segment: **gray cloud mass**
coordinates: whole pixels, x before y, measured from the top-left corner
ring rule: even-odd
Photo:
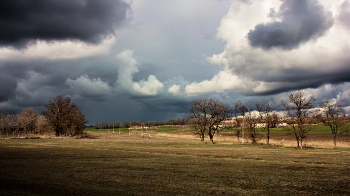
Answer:
[[[332,14],[329,12],[324,11],[324,7],[315,0],[283,0],[283,2],[278,13],[271,9],[269,16],[273,18],[280,19],[280,21],[278,21],[257,24],[254,29],[249,31],[248,38],[252,46],[267,49],[275,48],[290,49],[296,48],[303,43],[321,36],[333,25],[334,20]]]
[[[119,27],[124,23],[127,18],[127,13],[130,9],[130,5],[121,0],[81,0],[77,1],[65,0],[18,0],[14,1],[0,1],[0,46],[19,48],[24,48],[29,44],[35,43],[38,40],[52,41],[69,40],[78,40],[95,44],[100,42],[105,37],[114,34],[114,29]]]
[[[200,98],[214,98],[229,104],[240,99],[244,103],[264,105],[271,102],[277,109],[282,109],[280,105],[281,99],[286,99],[288,94],[296,90],[304,90],[316,97],[319,103],[338,96],[350,115],[350,33],[350,0],[221,0],[168,0],[164,1],[140,0],[1,0],[0,8],[0,107],[4,113],[17,113],[26,107],[35,107],[40,113],[51,98],[59,95],[71,97],[86,116],[89,123],[134,120],[165,120],[185,117],[193,100]]]

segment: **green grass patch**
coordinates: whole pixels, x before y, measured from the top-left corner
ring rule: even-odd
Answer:
[[[108,129],[96,129],[92,127],[87,127],[83,130],[86,132],[107,132],[111,133],[109,132],[120,133],[118,132],[125,134],[123,133],[128,133],[129,131],[129,129],[127,128],[116,128],[112,129],[114,128]]]
[[[150,131],[164,133],[190,133],[191,131],[190,127],[188,126],[158,126],[153,128],[147,129],[143,129],[144,132]],[[112,132],[116,133],[127,134],[131,131],[141,131],[141,129],[115,128],[114,130],[112,129],[96,129],[88,127],[83,131],[100,132],[106,132],[110,133]],[[311,134],[329,134],[331,133],[329,127],[322,125],[314,125],[312,130],[308,133]],[[270,131],[272,133],[286,133],[286,130],[283,128],[271,128]],[[220,131],[220,132],[225,133],[235,132],[234,131],[233,129],[225,129]],[[263,128],[258,128],[258,132],[262,133],[267,131]],[[350,123],[347,125],[350,126]],[[346,134],[348,133],[343,133]]]
[[[160,126],[156,129],[153,129],[158,132],[169,133],[188,133],[190,132],[190,128],[187,126]]]
[[[204,144],[192,139],[171,138],[155,136],[151,139],[125,134],[102,137],[104,133],[88,132],[96,137],[81,139],[4,139],[0,140],[0,195],[350,195],[350,149],[318,149],[298,150],[294,148],[255,146],[250,145]]]

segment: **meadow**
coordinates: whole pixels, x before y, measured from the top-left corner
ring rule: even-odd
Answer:
[[[169,125],[165,126],[154,127],[150,129],[130,129],[126,128],[104,129],[100,129],[86,128],[85,131],[107,133],[115,133],[140,135],[144,134],[145,138],[149,132],[151,136],[157,134],[159,135],[194,139],[199,137],[191,133],[190,127],[186,126],[173,126]],[[314,125],[312,130],[308,133],[306,138],[303,140],[304,147],[313,148],[334,148],[333,139],[330,129],[326,126],[322,125]],[[293,135],[288,134],[284,128],[271,128],[270,143],[271,145],[276,146],[292,147],[296,146],[296,142]],[[235,135],[233,129],[222,129],[215,135],[214,140],[218,143],[235,143],[238,139]],[[350,148],[350,132],[344,132],[337,135],[337,147],[346,148]],[[258,131],[259,132],[258,141],[259,144],[266,144],[266,132],[264,128],[259,128]],[[244,137],[246,144],[250,142],[249,134],[245,133]],[[350,128],[350,122],[345,126]],[[205,140],[209,141],[208,140],[207,136]]]
[[[160,126],[154,127],[150,129],[143,129],[143,131],[148,131],[148,130],[165,133],[189,133],[191,129],[187,126],[176,126],[168,125],[166,126]],[[119,131],[122,133],[127,133],[130,131],[135,131],[136,129],[121,128],[107,129],[96,129],[91,127],[87,127],[84,131],[97,132],[113,132],[118,133]],[[312,130],[308,133],[311,134],[331,134],[330,131],[329,127],[322,125],[314,125]],[[282,128],[270,128],[272,134],[273,133],[286,133],[286,131]],[[227,133],[233,132],[235,130],[229,129],[225,129],[220,131],[220,132]],[[266,131],[262,128],[258,128],[258,132],[264,133]],[[349,123],[345,126],[350,127],[350,123]],[[141,129],[137,129],[138,132]]]
[[[201,143],[198,138],[176,137],[168,127],[165,132],[151,132],[151,139],[146,133],[142,139],[139,131],[131,131],[130,135],[128,129],[121,129],[121,134],[116,130],[93,130],[87,131],[87,136],[79,139],[73,138],[13,139],[0,139],[0,187],[1,195],[298,195],[350,195],[350,148],[310,148],[299,150],[293,147],[285,147],[243,144],[222,141],[215,144]]]

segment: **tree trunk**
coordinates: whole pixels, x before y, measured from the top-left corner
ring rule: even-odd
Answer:
[[[300,145],[299,140],[300,139],[296,138],[297,146],[298,150],[300,147]]]
[[[298,134],[296,133],[294,133],[297,144],[297,147],[298,149],[301,148],[300,143],[300,138]]]
[[[200,136],[201,138],[201,142],[204,142],[204,134],[202,134]]]
[[[267,131],[267,146],[271,145],[269,144],[270,136],[270,130],[268,126]]]
[[[256,144],[257,143],[256,139],[256,135],[253,133],[251,133],[252,144]]]
[[[213,134],[209,134],[210,140],[212,144],[214,144],[213,137],[215,136]]]
[[[333,135],[333,140],[334,148],[336,148],[336,136],[337,136],[335,132]]]
[[[61,132],[59,128],[57,128],[55,129],[56,135],[56,136],[60,136]]]

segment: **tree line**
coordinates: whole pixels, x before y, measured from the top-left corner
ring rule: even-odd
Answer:
[[[35,109],[31,107],[25,108],[18,114],[9,114],[5,115],[0,112],[0,133],[3,135],[11,135],[18,136],[22,133],[28,134],[32,134],[43,133],[53,131],[56,136],[73,136],[77,135],[82,134],[86,123],[85,116],[76,105],[77,104],[72,103],[70,97],[57,96],[51,100],[44,106],[46,110],[42,111],[41,116]]]
[[[206,134],[212,143],[214,143],[214,137],[222,128],[233,129],[235,135],[244,142],[245,134],[250,138],[253,144],[257,143],[262,128],[267,136],[267,145],[269,145],[270,135],[270,129],[283,125],[286,132],[294,136],[298,148],[303,148],[303,141],[315,124],[322,124],[328,127],[333,137],[334,146],[336,146],[338,134],[348,131],[347,123],[349,118],[342,109],[342,105],[336,100],[327,100],[315,107],[316,98],[308,97],[305,91],[297,91],[288,95],[287,99],[280,102],[283,108],[284,116],[279,115],[275,108],[269,103],[263,106],[258,104],[252,105],[248,103],[243,104],[240,100],[234,101],[232,107],[228,104],[215,99],[198,99],[193,101],[188,114],[185,119],[172,119],[165,121],[153,121],[143,122],[143,120],[137,121],[131,121],[107,123],[103,122],[93,124],[94,129],[107,129],[124,127],[129,128],[135,126],[146,126],[150,127],[164,125],[189,125],[193,133],[199,135],[203,142]],[[51,100],[45,106],[45,110],[39,114],[35,109],[31,107],[23,109],[19,114],[2,114],[0,109],[0,134],[7,135],[13,134],[18,136],[22,133],[42,133],[50,131],[54,132],[56,136],[72,136],[82,134],[87,122],[84,115],[77,106],[73,103],[69,97],[57,96]]]
[[[103,122],[97,123],[95,123],[91,126],[95,129],[104,129],[123,128],[121,127],[128,128],[133,127],[138,126],[136,127],[143,126],[147,127],[160,126],[169,125],[176,126],[187,125],[187,119],[169,119],[171,120],[161,121],[151,121],[143,122],[141,119],[140,121],[132,120],[121,122],[122,121],[117,121],[110,123]]]
[[[284,116],[279,115],[275,108],[269,103],[263,106],[258,104],[250,105],[249,103],[243,104],[240,100],[233,102],[233,107],[216,99],[198,99],[193,101],[188,114],[187,119],[193,133],[198,134],[203,142],[206,134],[212,143],[214,143],[214,135],[224,128],[233,129],[239,141],[241,137],[244,143],[244,134],[247,134],[254,145],[259,138],[261,128],[266,132],[267,138],[267,145],[269,145],[270,135],[270,129],[278,126],[282,126],[286,132],[294,136],[298,148],[303,148],[303,141],[306,137],[308,132],[313,129],[315,124],[322,124],[328,127],[333,137],[334,146],[336,146],[337,138],[338,133],[348,132],[347,122],[350,120],[343,110],[340,103],[336,100],[327,100],[315,108],[316,99],[311,96],[309,98],[305,91],[297,91],[288,95],[287,99],[280,102],[283,109]]]

